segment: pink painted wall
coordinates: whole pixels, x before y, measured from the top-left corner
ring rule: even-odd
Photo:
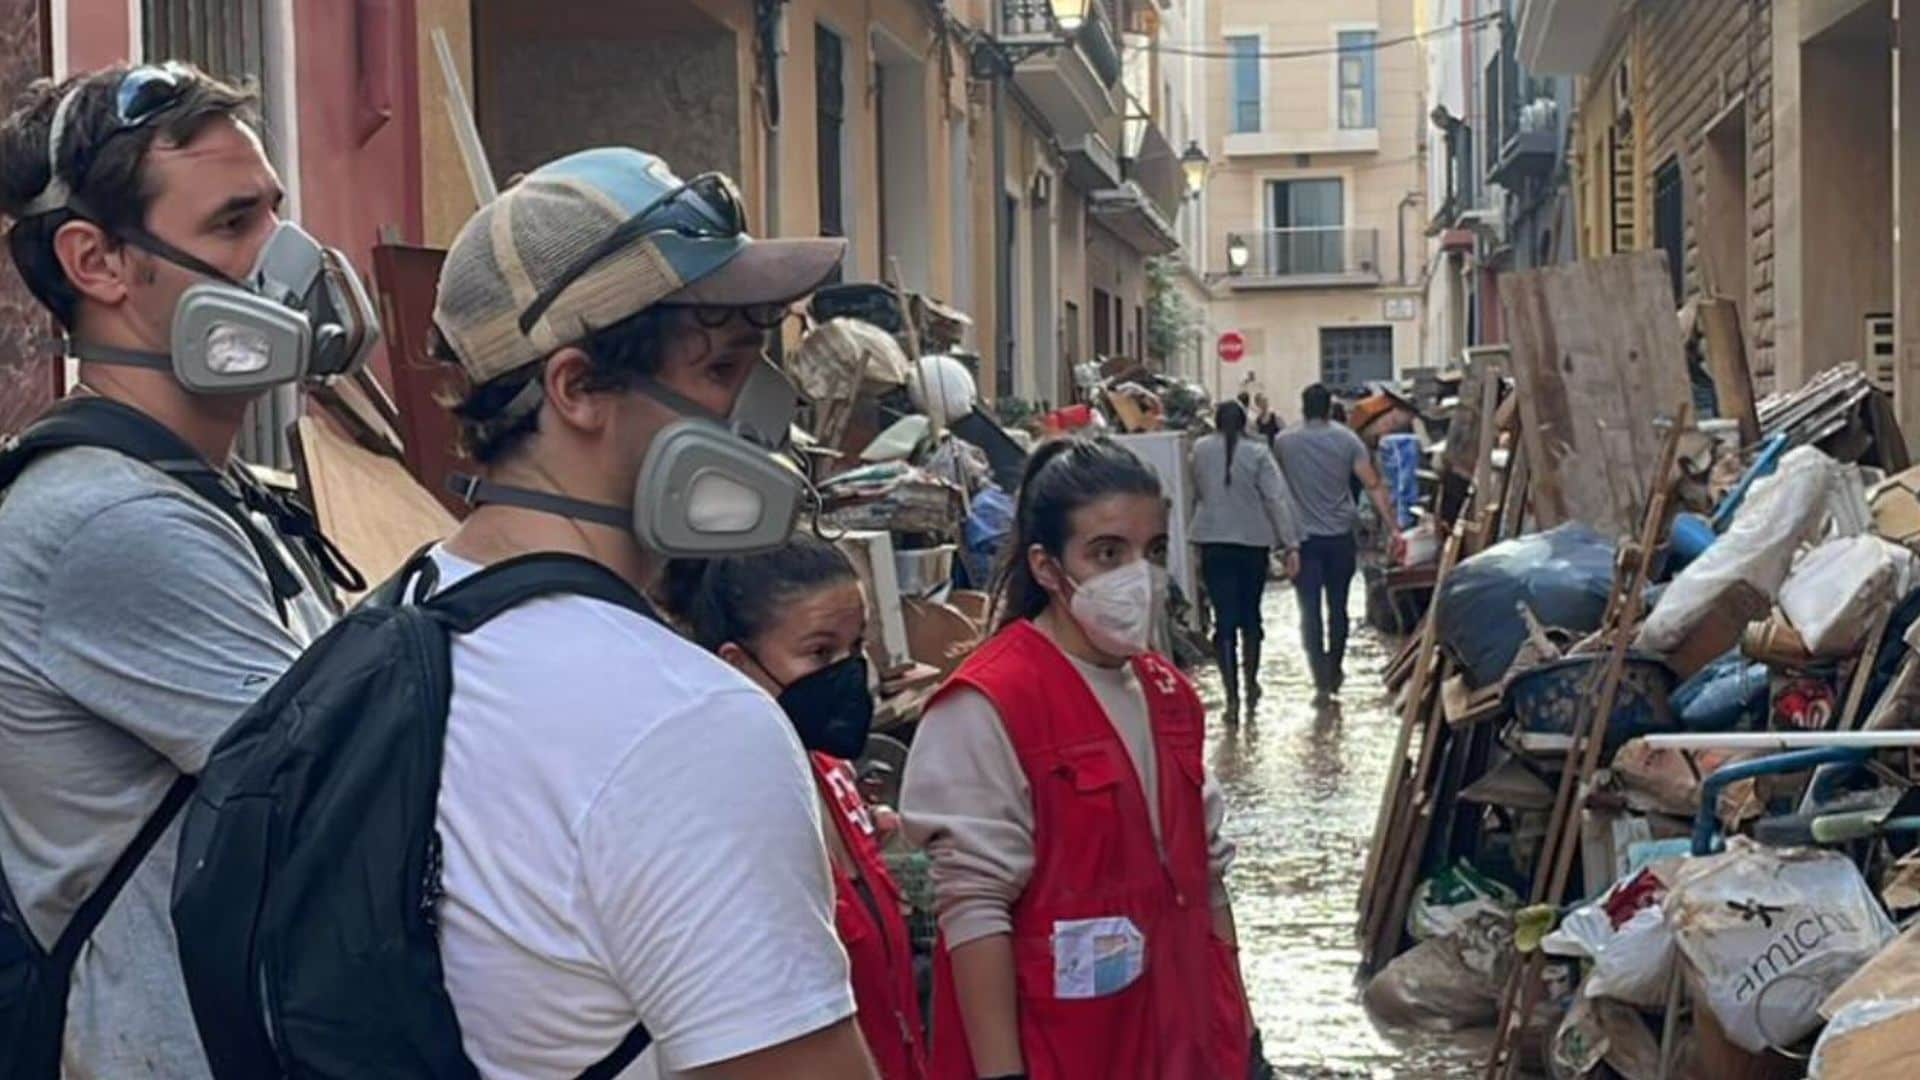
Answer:
[[[126,62],[138,51],[138,43],[131,40],[129,0],[67,0],[67,73],[75,74]]]
[[[372,250],[383,226],[392,226],[404,242],[421,242],[422,216],[416,26],[413,0],[332,0],[326,3],[294,3],[302,218],[307,229],[325,242],[346,251],[372,289]],[[376,370],[386,375],[384,350],[374,360]]]

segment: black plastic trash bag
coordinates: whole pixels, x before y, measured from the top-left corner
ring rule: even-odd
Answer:
[[[1517,611],[1523,603],[1544,627],[1565,629],[1580,637],[1599,628],[1612,587],[1614,544],[1586,525],[1569,523],[1543,533],[1529,534],[1499,544],[1459,564],[1448,577],[1438,603],[1436,627],[1440,643],[1463,669],[1467,684],[1475,689],[1500,682],[1526,639],[1526,624]]]

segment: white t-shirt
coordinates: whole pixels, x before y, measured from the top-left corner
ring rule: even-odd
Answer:
[[[847,962],[835,932],[833,898],[813,779],[790,723],[770,699],[726,664],[637,612],[577,595],[532,600],[452,643],[453,686],[436,823],[445,849],[440,930],[446,984],[461,1025],[465,1049],[484,1077],[568,1080],[609,1053],[642,1020],[655,1046],[622,1076],[668,1075],[760,1050],[833,1025],[854,1013]],[[442,589],[480,568],[435,549]]]

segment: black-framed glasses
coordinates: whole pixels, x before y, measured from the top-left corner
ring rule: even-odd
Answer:
[[[714,330],[723,327],[737,315],[741,317],[756,330],[767,331],[778,329],[793,312],[789,303],[769,303],[741,306],[707,305],[671,305],[684,307],[690,311],[696,324],[703,329]]]
[[[611,231],[605,238],[573,261],[523,311],[518,322],[522,333],[528,333],[564,290],[597,265],[641,237],[654,233],[669,232],[695,238],[729,239],[746,232],[746,210],[738,190],[730,178],[719,172],[702,173],[655,198]]]

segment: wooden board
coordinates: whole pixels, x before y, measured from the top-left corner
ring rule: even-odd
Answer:
[[[1742,446],[1752,446],[1760,441],[1761,431],[1757,415],[1753,384],[1743,341],[1738,308],[1734,300],[1723,298],[1704,298],[1697,302],[1698,317],[1705,343],[1708,369],[1713,380],[1720,417],[1738,421]]]
[[[459,369],[429,356],[428,345],[438,274],[445,252],[435,249],[382,243],[374,248],[375,279],[388,348],[389,372],[407,470],[453,514],[464,516],[465,508],[446,487],[447,474],[471,467],[459,450],[458,427],[443,401],[458,400],[466,391],[466,381]]]
[[[1531,504],[1535,521],[1543,529],[1577,519],[1613,537],[1631,535],[1647,502],[1662,444],[1654,420],[1673,416],[1690,398],[1690,389],[1664,254],[1643,252],[1508,275],[1501,282],[1531,480]]]
[[[451,534],[458,524],[451,514],[415,480],[399,460],[372,452],[315,416],[302,416],[292,429],[294,456],[303,492],[307,495],[322,531],[340,547],[372,586],[386,580],[420,547]]]
[[[1447,445],[1444,461],[1447,468],[1463,479],[1473,479],[1478,461],[1476,454],[1481,445],[1482,419],[1482,388],[1486,380],[1502,378],[1510,373],[1509,349],[1503,347],[1475,347],[1467,350],[1467,362],[1457,395],[1457,400],[1447,432]]]

